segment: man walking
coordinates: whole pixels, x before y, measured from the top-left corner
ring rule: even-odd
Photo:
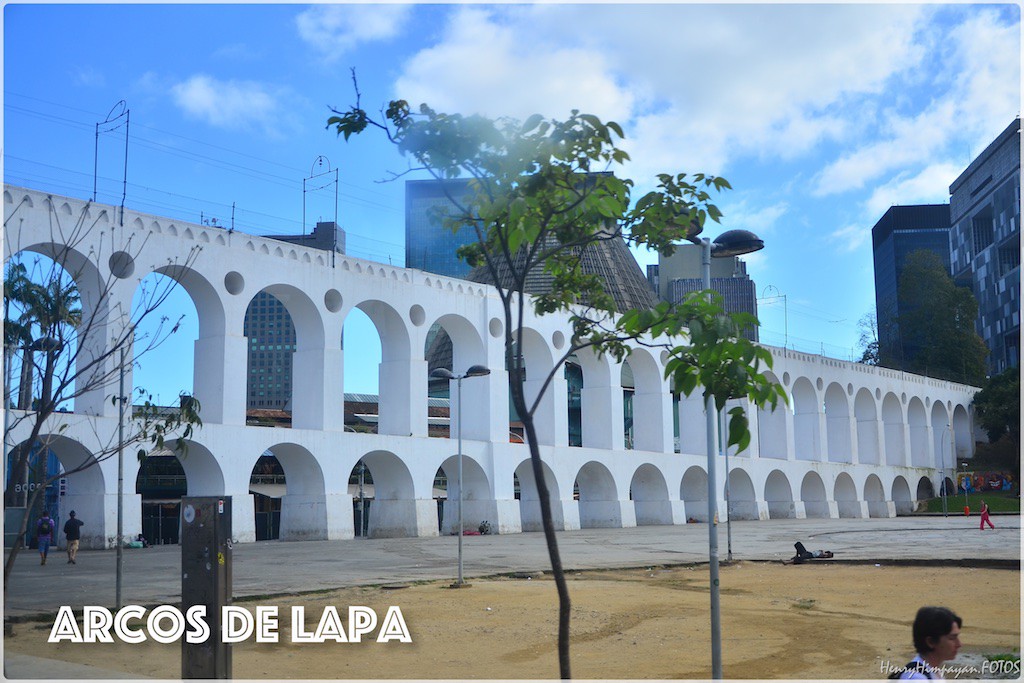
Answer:
[[[54,540],[54,522],[49,516],[48,511],[44,509],[41,516],[36,525],[36,534],[41,561],[40,564],[45,565],[49,548]]]
[[[64,531],[67,541],[67,547],[68,563],[76,564],[76,559],[80,538],[80,529],[83,525],[83,522],[77,519],[75,511],[72,510],[69,514],[69,518],[64,527]]]

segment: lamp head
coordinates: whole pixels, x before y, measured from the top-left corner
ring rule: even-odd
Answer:
[[[465,373],[465,377],[472,377],[490,375],[491,370],[485,366],[477,364],[470,367]]]
[[[431,377],[451,380],[455,378],[455,375],[451,371],[446,368],[437,368],[430,372]]]
[[[716,238],[712,243],[712,256],[721,258],[748,254],[764,248],[764,241],[748,230],[737,229],[727,231]]]

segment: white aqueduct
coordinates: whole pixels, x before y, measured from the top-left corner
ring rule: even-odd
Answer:
[[[203,424],[182,459],[189,495],[233,496],[233,537],[242,542],[255,540],[254,507],[248,484],[255,462],[268,449],[279,459],[287,475],[280,530],[281,539],[343,539],[354,535],[353,502],[347,482],[361,458],[376,484],[368,525],[371,537],[438,535],[438,509],[431,492],[437,470],[453,471],[454,441],[428,437],[426,333],[437,322],[452,337],[455,373],[478,363],[493,369],[491,375],[463,381],[464,518],[490,521],[495,532],[510,533],[540,529],[539,505],[525,445],[509,441],[508,375],[504,372],[503,323],[499,301],[488,286],[339,255],[254,236],[164,218],[7,185],[4,189],[4,261],[25,250],[52,256],[70,247],[63,261],[76,278],[86,318],[95,310],[108,332],[130,306],[141,279],[155,271],[174,278],[191,297],[198,313],[199,333],[194,345],[194,395],[201,401]],[[972,387],[773,347],[774,379],[784,386],[791,402],[773,412],[749,411],[754,439],[750,448],[732,458],[729,483],[732,518],[891,517],[938,490],[942,469],[973,449]],[[697,394],[679,402],[679,453],[673,435],[673,401],[663,374],[664,357],[638,346],[627,359],[634,379],[634,442],[624,447],[622,366],[611,358],[582,354],[582,447],[568,446],[567,390],[561,375],[543,399],[538,436],[558,529],[686,523],[687,518],[708,519],[703,402]],[[285,304],[296,326],[292,428],[246,426],[247,343],[242,320],[252,298],[265,289]],[[343,431],[343,324],[356,307],[374,323],[381,339],[378,435]],[[66,467],[78,466],[117,431],[117,413],[112,388],[84,395],[51,428],[53,449]],[[65,501],[89,522],[84,546],[111,546],[116,528],[117,462],[113,457],[70,477]],[[529,369],[549,367],[566,342],[566,317],[527,315],[528,326],[519,343]],[[125,533],[133,537],[141,528],[141,499],[129,483],[125,500]],[[91,339],[78,339],[85,351],[106,343],[103,325]],[[127,456],[125,482],[135,482],[139,463]],[[724,477],[719,476],[717,509],[724,520]],[[202,248],[189,268],[178,265],[195,246]],[[97,299],[104,283],[113,281],[109,298]]]

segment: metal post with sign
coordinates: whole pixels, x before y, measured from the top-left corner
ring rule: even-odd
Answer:
[[[197,605],[204,605],[206,609],[206,621],[210,628],[210,634],[204,643],[190,643],[182,637],[182,678],[232,678],[231,644],[223,642],[221,618],[223,606],[231,604],[232,588],[231,496],[219,497],[184,497],[181,502],[182,598],[182,613]]]

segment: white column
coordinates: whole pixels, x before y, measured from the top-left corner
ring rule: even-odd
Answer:
[[[379,366],[379,385],[380,389],[378,433],[405,436],[427,436],[427,360],[401,360],[381,362]]]
[[[245,425],[247,380],[248,376],[248,351],[246,337],[239,335],[224,335],[197,339],[194,345],[194,370],[193,391],[201,406],[201,416],[204,422],[231,425]]]

